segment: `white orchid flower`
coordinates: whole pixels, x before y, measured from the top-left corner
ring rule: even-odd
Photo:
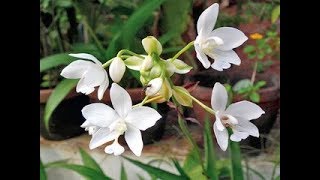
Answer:
[[[89,145],[89,149],[93,149],[106,143],[113,140],[115,141],[110,145],[106,146],[105,152],[109,154],[119,155],[123,153],[124,149],[118,142],[118,137],[123,134],[127,143],[129,147],[136,156],[140,156],[143,148],[143,143],[140,130],[145,130],[153,126],[162,116],[155,110],[149,107],[142,106],[138,107],[132,108],[132,101],[128,93],[121,87],[115,83],[113,83],[110,90],[110,96],[112,104],[114,109],[102,103],[94,103],[86,106],[82,109],[82,113],[86,120],[81,127],[90,128],[90,127],[95,129],[95,131],[92,135],[92,138]]]
[[[226,108],[228,97],[227,91],[223,85],[217,82],[214,86],[212,93],[211,102],[212,107],[216,114],[215,113],[216,120],[213,126],[213,129],[219,145],[224,152],[228,146],[228,132],[226,127],[230,127],[234,133],[229,137],[233,141],[238,142],[246,138],[250,135],[255,137],[259,137],[259,133],[258,128],[254,124],[250,122],[250,120],[259,118],[263,114],[265,113],[259,106],[251,102],[247,101],[242,101],[231,104]]]
[[[105,91],[108,87],[109,85],[109,81],[107,73],[102,66],[102,64],[98,59],[93,56],[89,54],[84,53],[80,53],[78,54],[69,54],[69,55],[81,59],[72,62],[66,67],[62,70],[61,75],[66,78],[71,79],[80,79],[76,87],[76,91],[87,95],[93,92],[96,86],[99,86],[98,93],[98,99],[101,100]]]
[[[197,22],[197,30],[198,36],[197,36],[194,44],[197,57],[205,68],[208,69],[211,64],[207,56],[211,57],[215,62],[210,66],[214,69],[221,71],[230,67],[231,64],[240,65],[241,61],[238,56],[232,49],[237,47],[244,43],[248,38],[239,30],[235,28],[229,27],[221,27],[214,30],[213,29],[216,22],[219,10],[219,4],[215,3],[207,8],[200,16]]]

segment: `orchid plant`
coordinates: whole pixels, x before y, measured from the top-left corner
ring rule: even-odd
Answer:
[[[181,74],[186,74],[193,68],[178,57],[194,45],[196,53],[198,59],[207,70],[211,66],[214,70],[222,71],[231,67],[231,64],[240,65],[241,61],[233,49],[241,45],[248,39],[240,30],[230,27],[223,27],[213,30],[218,15],[219,5],[216,3],[206,9],[200,16],[197,23],[197,29],[198,35],[195,40],[189,43],[176,54],[172,58],[166,59],[161,58],[162,46],[160,42],[153,36],[148,36],[141,41],[146,54],[138,54],[127,49],[120,50],[115,57],[103,64],[98,59],[91,55],[83,53],[69,55],[80,59],[73,62],[63,69],[61,75],[66,78],[73,79],[80,79],[76,87],[76,91],[84,94],[90,94],[98,87],[98,99],[101,100],[106,90],[109,86],[109,80],[107,70],[113,82],[110,89],[110,93],[113,109],[107,105],[100,103],[94,103],[86,106],[82,109],[82,113],[86,120],[81,127],[85,128],[92,137],[89,146],[91,150],[108,142],[113,141],[113,143],[105,147],[105,152],[109,154],[119,155],[123,153],[124,149],[118,142],[118,138],[123,134],[129,147],[136,156],[140,156],[143,148],[141,132],[152,126],[162,117],[157,111],[144,105],[152,102],[156,103],[171,102],[177,110],[179,124],[185,135],[192,139],[182,120],[181,106],[192,107],[192,103],[197,103],[207,111],[216,117],[213,128],[215,134],[219,145],[224,152],[227,148],[229,139],[237,142],[248,137],[250,135],[257,137],[259,136],[259,132],[256,126],[249,121],[260,117],[264,112],[259,106],[248,101],[243,101],[232,104],[226,108],[228,96],[225,87],[219,83],[215,83],[212,93],[212,108],[207,106],[191,95],[187,89],[181,86],[176,86],[173,82],[171,78],[174,73]],[[140,103],[133,105],[129,94],[121,87],[118,84],[121,80],[127,68],[140,72],[140,82],[145,88],[145,97]],[[227,129],[229,128],[233,132],[229,138]],[[212,64],[208,57],[214,59]]]

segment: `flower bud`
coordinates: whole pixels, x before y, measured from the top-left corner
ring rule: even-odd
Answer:
[[[157,53],[155,54],[160,55],[162,52],[162,47],[161,43],[154,37],[152,36],[148,36],[142,40],[142,44],[146,52],[150,55],[152,53]]]
[[[150,79],[152,79],[156,78],[160,76],[162,71],[161,67],[159,65],[155,65],[155,67],[154,65],[150,71],[150,75],[149,73]]]
[[[159,90],[160,90],[162,86],[163,80],[162,78],[154,78],[156,79],[152,79],[148,84],[146,90],[146,92],[145,92],[147,96],[152,96],[159,92]]]
[[[147,71],[151,69],[153,65],[153,61],[151,56],[147,56],[147,58],[146,56],[141,66],[141,69],[139,70],[143,71]]]
[[[171,98],[172,94],[172,90],[170,84],[166,78],[163,82],[162,86],[158,94],[164,98],[165,100],[166,101],[167,101]]]
[[[118,57],[115,57],[112,62],[109,69],[109,73],[112,80],[117,83],[121,80],[125,72],[126,68],[126,66],[122,59]]]

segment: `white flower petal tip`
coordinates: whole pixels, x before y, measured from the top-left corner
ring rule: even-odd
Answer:
[[[109,69],[109,73],[112,80],[117,83],[120,82],[125,72],[126,68],[126,66],[124,62],[121,58],[117,57],[115,57],[112,62]]]
[[[232,49],[237,47],[243,44],[248,38],[243,32],[235,28],[229,27],[223,27],[213,30],[218,14],[219,9],[219,5],[215,3],[206,9],[200,16],[197,23],[197,29],[198,35],[195,40],[194,46],[195,46],[196,55],[198,59],[207,70],[210,67],[210,62],[207,57],[208,56],[215,60],[215,61],[211,66],[214,70],[222,71],[231,67],[231,64],[240,65],[241,61],[237,55]]]
[[[116,156],[120,155],[125,151],[124,147],[119,144],[120,143],[114,142],[113,144],[106,146],[104,150],[106,152],[104,153],[110,154],[114,154]]]
[[[217,82],[216,82],[213,88],[212,93],[211,100],[211,104],[212,108],[216,111],[224,111],[226,107],[228,99],[228,95],[226,90],[224,86],[221,83]]]
[[[213,126],[214,133],[217,140],[217,142],[220,148],[224,151],[226,151],[227,147],[228,147],[228,132],[226,128],[225,129],[221,131],[217,129],[216,121]]]
[[[66,78],[73,79],[80,79],[76,87],[76,92],[80,92],[87,95],[91,93],[95,90],[95,87],[99,86],[98,98],[101,99],[105,91],[109,84],[108,76],[106,71],[103,68],[101,62],[97,60],[94,56],[93,56],[89,54],[81,53],[79,54],[68,54],[71,56],[81,58],[86,60],[81,60],[77,60],[71,63],[62,70],[61,75]],[[87,61],[88,60],[91,60],[95,62]]]
[[[162,78],[156,78],[152,80],[151,80],[148,84],[145,92],[147,96],[152,96],[159,92],[162,86],[163,80]]]

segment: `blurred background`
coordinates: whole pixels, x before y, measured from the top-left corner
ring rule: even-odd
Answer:
[[[60,75],[61,70],[67,65],[74,60],[68,53],[89,53],[98,58],[101,62],[105,62],[116,55],[120,49],[129,49],[138,53],[145,53],[140,41],[145,37],[151,35],[157,38],[163,46],[162,59],[171,57],[197,36],[196,23],[200,14],[208,7],[214,3],[220,3],[220,11],[215,28],[226,26],[238,28],[248,36],[249,40],[235,50],[242,61],[240,66],[234,66],[221,72],[210,69],[206,70],[196,58],[194,50],[190,50],[178,57],[194,68],[187,74],[172,77],[177,85],[191,85],[198,83],[192,90],[191,94],[209,106],[212,88],[215,82],[219,81],[226,86],[230,97],[230,103],[246,99],[258,104],[267,113],[253,122],[258,128],[261,134],[259,138],[250,137],[240,143],[242,158],[242,166],[246,179],[280,179],[280,36],[280,0],[130,0],[40,0],[40,145],[41,151],[40,156],[47,179],[71,180],[83,178],[83,172],[87,169],[61,168],[50,167],[50,163],[60,161],[83,165],[83,158],[87,155],[94,159],[105,175],[114,179],[123,179],[125,171],[128,179],[151,179],[150,174],[121,157],[105,154],[102,147],[94,150],[89,150],[88,145],[91,137],[79,126],[85,121],[81,114],[81,110],[85,105],[98,101],[95,94],[87,96],[75,92],[74,88],[77,82],[63,79]],[[178,173],[170,159],[174,158],[183,164],[192,147],[184,137],[178,125],[176,112],[171,110],[166,104],[159,104],[157,108],[162,117],[155,126],[143,132],[144,149],[142,155],[138,160],[173,173]],[[203,147],[203,131],[206,114],[200,107],[194,104],[193,108],[185,109],[185,115],[191,133],[199,147]],[[139,76],[136,71],[127,70],[120,85],[126,88],[135,103],[139,103],[143,98],[143,92],[142,87],[138,80]],[[229,153],[221,151],[216,144],[216,149],[219,179],[229,179]],[[137,159],[126,146],[124,156]],[[110,105],[110,98],[105,96],[103,102]],[[125,145],[124,140],[119,140],[121,144]],[[45,128],[46,124],[49,130]]]

